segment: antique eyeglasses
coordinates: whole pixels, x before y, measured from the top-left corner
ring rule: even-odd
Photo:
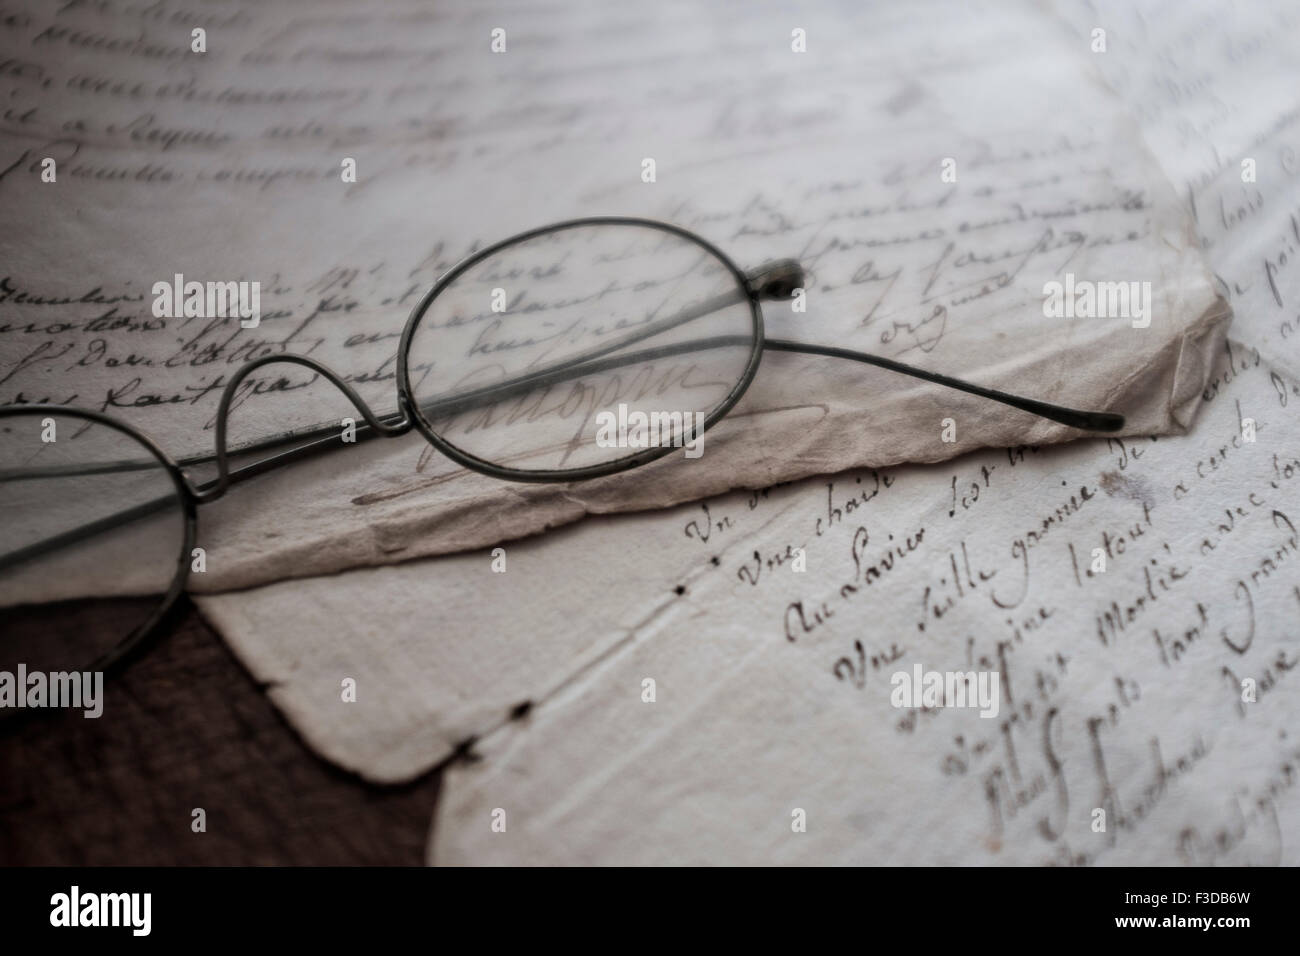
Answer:
[[[303,365],[342,390],[363,418],[355,438],[402,436],[414,429],[439,451],[466,468],[505,480],[547,482],[590,479],[637,467],[679,449],[728,414],[752,382],[766,349],[855,360],[989,399],[1080,429],[1113,432],[1125,423],[1118,414],[1075,410],[994,390],[888,359],[839,347],[765,338],[760,301],[790,299],[805,282],[798,262],[779,260],[746,272],[707,240],[674,225],[636,218],[602,217],[567,221],[525,232],[478,251],[448,271],[415,306],[401,334],[397,357],[397,412],[377,416],[338,374],[306,355],[270,355],[241,365],[222,392],[215,422],[215,456],[178,462],[133,426],[101,413],[52,405],[0,406],[0,607],[7,622],[0,644],[0,668],[105,670],[120,661],[156,632],[185,585],[196,540],[196,507],[225,495],[228,487],[291,461],[344,445],[336,422],[296,434],[288,451],[284,435],[239,448],[240,456],[268,454],[231,468],[226,434],[232,401],[243,379],[272,362]],[[102,599],[81,600],[87,593],[125,595],[105,625]],[[181,467],[215,463],[216,478],[198,484]],[[638,425],[632,435],[606,428],[615,414]],[[657,436],[638,426],[658,422]],[[74,620],[94,607],[84,626]]]

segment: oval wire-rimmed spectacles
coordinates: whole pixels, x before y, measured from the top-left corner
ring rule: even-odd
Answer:
[[[414,307],[401,333],[397,356],[397,412],[378,416],[336,372],[304,355],[270,355],[243,364],[224,386],[215,421],[215,455],[175,460],[137,428],[100,412],[44,403],[0,407],[0,471],[0,509],[12,514],[0,532],[0,605],[8,619],[18,607],[82,597],[89,575],[98,580],[136,566],[161,537],[179,541],[176,560],[153,559],[153,574],[135,574],[131,587],[155,597],[123,638],[92,649],[82,670],[106,671],[122,663],[159,631],[185,587],[197,538],[197,506],[221,498],[232,485],[300,459],[342,446],[338,425],[329,424],[239,446],[240,458],[294,445],[232,468],[227,443],[229,415],[241,382],[264,365],[287,363],[305,366],[341,390],[366,422],[355,426],[354,440],[402,436],[415,429],[437,450],[466,469],[504,480],[531,482],[579,481],[614,474],[654,461],[698,439],[732,409],[753,382],[765,350],[793,352],[853,360],[989,399],[1078,429],[1109,433],[1124,427],[1123,415],[1073,409],[1003,392],[855,350],[765,337],[761,301],[792,299],[804,285],[804,269],[794,260],[777,260],[746,272],[709,241],[673,224],[631,217],[592,217],[560,222],[516,235],[475,252],[446,272]],[[591,416],[612,415],[616,399],[623,410],[663,416],[659,441],[602,442],[589,436]],[[73,441],[36,446],[42,432],[64,419],[75,429]],[[214,462],[216,478],[197,484],[183,469]],[[139,534],[129,541],[125,529],[139,524]],[[8,663],[0,638],[0,669]]]

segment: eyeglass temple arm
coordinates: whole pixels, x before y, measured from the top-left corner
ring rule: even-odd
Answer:
[[[1110,432],[1122,429],[1126,421],[1121,414],[1078,410],[983,387],[962,380],[921,369],[888,358],[842,348],[774,339],[765,339],[764,349],[819,355],[850,360],[872,365],[996,401],[1072,427],[1093,431]],[[796,289],[805,287],[804,271],[798,261],[786,259],[771,262],[749,273],[750,293],[762,298],[779,299],[790,298]]]
[[[1125,420],[1122,414],[1078,410],[983,387],[969,382],[914,367],[888,358],[841,348],[782,340],[766,339],[764,349],[826,356],[850,360],[872,365],[989,399],[1072,427],[1090,431],[1111,432],[1124,428]]]

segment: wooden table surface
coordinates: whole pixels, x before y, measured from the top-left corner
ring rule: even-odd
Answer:
[[[185,598],[169,631],[130,666],[105,680],[103,718],[87,720],[80,711],[43,711],[0,723],[0,865],[421,865],[441,777],[438,770],[399,788],[370,785],[313,755],[249,675]],[[193,809],[206,810],[206,833],[192,832]]]

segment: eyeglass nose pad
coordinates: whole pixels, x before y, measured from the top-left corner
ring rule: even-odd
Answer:
[[[804,287],[805,275],[803,268],[795,259],[781,259],[764,264],[746,274],[749,293],[761,299],[790,299],[796,290]]]

